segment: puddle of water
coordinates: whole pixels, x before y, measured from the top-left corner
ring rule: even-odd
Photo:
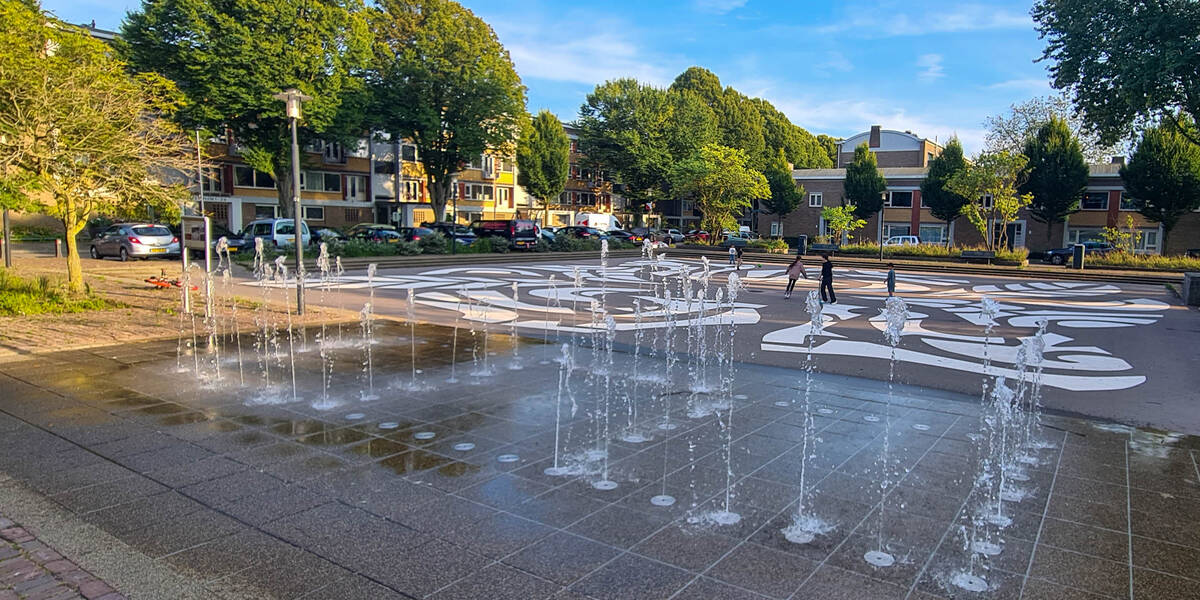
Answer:
[[[302,444],[317,446],[340,446],[360,441],[369,437],[366,433],[350,428],[344,428],[328,431],[324,431],[299,438],[296,441]]]
[[[158,423],[165,426],[176,426],[207,421],[209,417],[203,413],[197,412],[187,412],[164,417],[158,420]]]
[[[381,460],[378,464],[387,468],[400,475],[404,475],[443,466],[453,461],[448,458],[421,450],[413,450]]]
[[[352,452],[374,458],[379,458],[391,456],[412,450],[412,448],[404,444],[391,440],[380,438],[373,438],[349,448]]]

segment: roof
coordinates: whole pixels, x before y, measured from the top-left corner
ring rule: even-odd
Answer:
[[[1105,163],[1100,163],[1098,164],[1092,164],[1088,165],[1089,171],[1089,176],[1096,177],[1120,177],[1120,170],[1123,164]]]
[[[796,169],[792,171],[793,179],[845,179],[846,168],[827,168],[825,169]],[[885,179],[892,178],[924,178],[928,170],[928,167],[883,167],[878,169]]]

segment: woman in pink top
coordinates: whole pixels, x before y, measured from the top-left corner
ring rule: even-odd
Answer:
[[[789,279],[785,295],[785,299],[790,297],[798,278],[802,277],[808,279],[805,269],[800,256],[797,256],[793,262],[787,267],[786,272]]]

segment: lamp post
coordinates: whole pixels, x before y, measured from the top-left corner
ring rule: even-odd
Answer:
[[[297,299],[297,315],[303,315],[305,310],[303,252],[303,238],[304,224],[300,188],[300,175],[299,152],[297,133],[297,123],[301,116],[301,103],[312,99],[295,88],[289,88],[273,97],[286,103],[286,114],[290,123],[291,136],[292,187],[294,210],[294,226],[295,234],[294,243],[296,258]]]

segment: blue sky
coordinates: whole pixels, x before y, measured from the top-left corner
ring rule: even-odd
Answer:
[[[663,87],[688,66],[702,65],[745,94],[767,98],[799,125],[813,132],[845,137],[877,124],[942,140],[956,133],[971,154],[982,148],[984,118],[1004,111],[1010,104],[1051,92],[1044,63],[1034,63],[1043,48],[1028,14],[1032,1],[872,0],[612,0],[592,3],[543,0],[462,0],[463,4],[492,25],[509,51],[527,88],[531,112],[546,107],[567,121],[573,118],[589,90],[603,80],[631,76]],[[130,0],[44,0],[43,6],[69,22],[95,22],[102,28],[117,28],[126,11],[141,4]]]

